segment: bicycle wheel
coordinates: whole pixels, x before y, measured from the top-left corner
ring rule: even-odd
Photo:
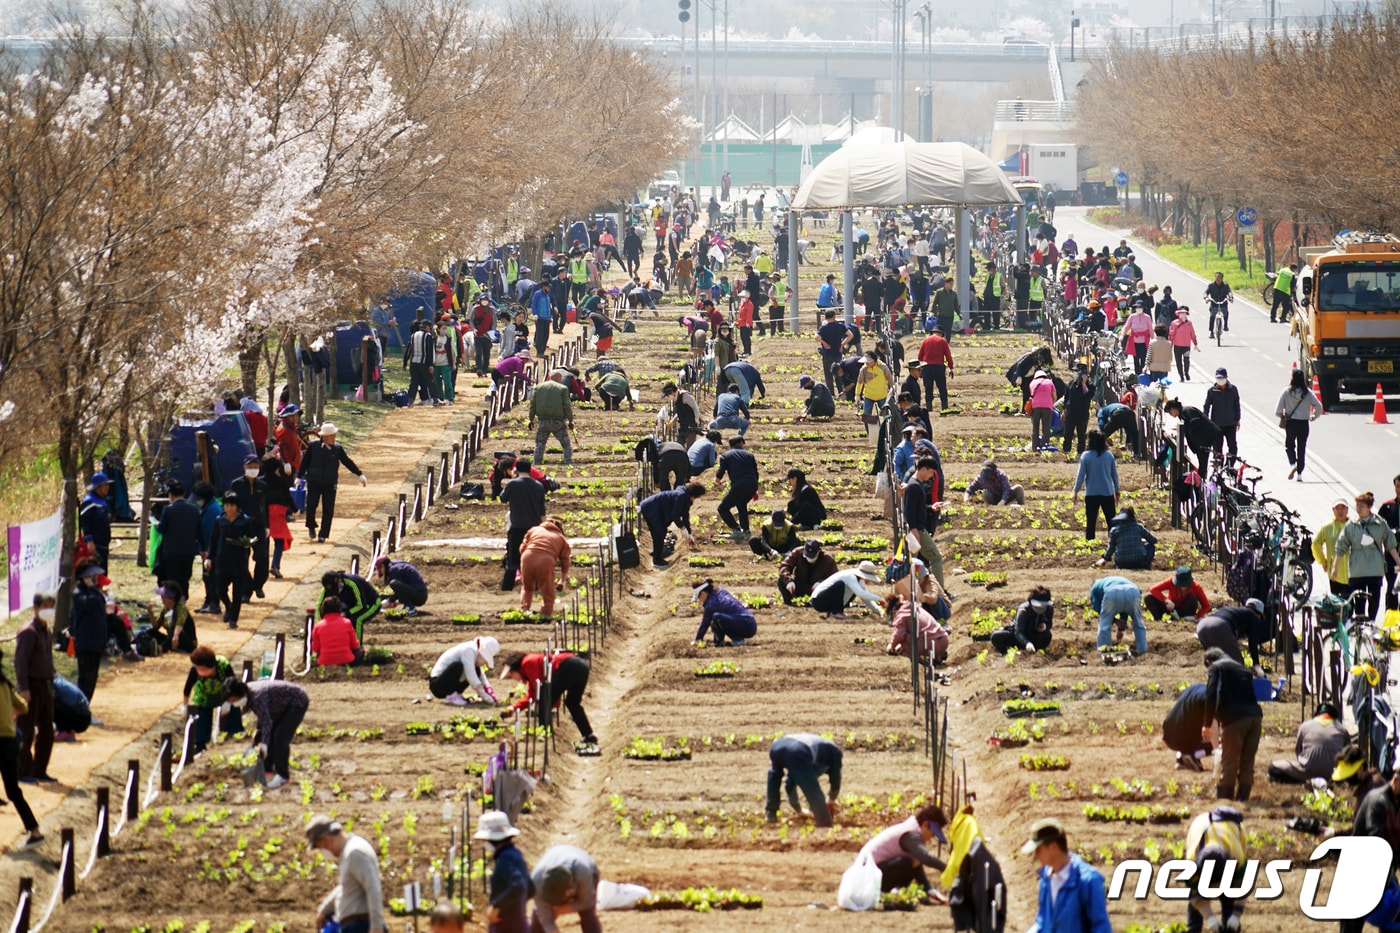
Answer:
[[[1218,347],[1223,346],[1223,312],[1216,316],[1212,326],[1213,334]]]
[[[1286,561],[1284,573],[1284,589],[1292,600],[1296,602],[1303,602],[1309,598],[1313,584],[1313,570],[1311,565],[1297,560],[1290,556]]]

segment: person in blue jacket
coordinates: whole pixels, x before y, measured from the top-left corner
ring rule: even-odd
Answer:
[[[104,472],[97,472],[91,479],[87,492],[79,505],[79,524],[82,538],[89,548],[93,559],[98,565],[105,567],[108,562],[111,537],[111,512],[106,498],[111,488],[110,478]]]
[[[550,296],[550,280],[546,274],[530,299],[531,314],[535,321],[535,339],[534,344],[537,355],[543,357],[547,350],[553,311]]]
[[[742,360],[730,363],[724,367],[723,373],[732,384],[738,387],[740,395],[746,407],[751,401],[753,396],[756,392],[760,397],[766,398],[766,389],[759,371],[751,364]]]
[[[796,791],[800,787],[807,801],[817,827],[831,827],[832,812],[839,797],[843,751],[834,742],[817,735],[800,733],[780,737],[769,747],[770,769],[768,773],[766,811],[768,822],[777,822],[780,804],[779,792],[786,771],[786,791],[789,802],[795,810],[802,811]],[[829,792],[824,800],[818,779],[821,774],[828,775]]]
[[[94,695],[102,659],[108,644],[107,602],[98,581],[105,576],[105,568],[86,560],[79,564],[76,574],[77,582],[73,592],[66,635],[73,639],[75,657],[77,664],[77,685],[89,702]]]
[[[499,811],[489,811],[482,814],[474,838],[491,844],[494,865],[490,880],[487,919],[491,933],[527,933],[526,910],[530,895],[530,874],[524,857],[513,841],[520,831],[511,825],[506,813]]]
[[[695,541],[690,524],[690,508],[695,501],[706,493],[704,484],[693,482],[679,489],[655,493],[642,501],[638,508],[639,513],[646,525],[651,539],[653,567],[659,569],[667,567],[665,548],[665,538],[667,530],[673,524],[685,531],[690,546],[695,548]]]
[[[211,566],[202,564],[208,556],[209,546],[213,539],[215,526],[223,512],[212,485],[204,480],[194,483],[193,492],[195,501],[200,510],[200,525],[199,536],[201,555],[202,580],[205,594],[203,605],[194,612],[201,613],[217,613],[221,611],[218,602],[217,572]]]
[[[1033,855],[1041,866],[1037,871],[1039,882],[1036,921],[1027,933],[1112,933],[1113,929],[1107,911],[1104,878],[1101,873],[1088,864],[1078,855],[1069,852],[1066,834],[1061,823],[1054,819],[1042,819],[1032,825],[1030,838],[1021,848],[1022,854]]]
[[[693,586],[693,602],[698,602],[702,607],[702,619],[693,640],[700,644],[707,632],[713,630],[714,647],[723,647],[727,637],[735,647],[742,646],[756,634],[756,621],[752,612],[737,598],[725,589],[716,587],[711,579],[707,578]]]
[[[1135,653],[1141,655],[1148,650],[1146,633],[1141,604],[1141,592],[1137,585],[1122,576],[1108,576],[1098,580],[1091,586],[1090,599],[1092,609],[1100,614],[1097,645],[1100,649],[1110,645],[1110,631],[1119,617],[1126,616],[1131,620],[1135,635]],[[1113,638],[1114,642],[1120,641],[1126,629],[1126,623],[1118,623],[1118,628]]]
[[[429,595],[427,585],[421,573],[409,562],[381,557],[376,561],[375,568],[384,584],[393,592],[393,600],[403,607],[409,616],[415,615],[419,607],[425,604]]]

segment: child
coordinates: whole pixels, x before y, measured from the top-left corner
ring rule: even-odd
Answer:
[[[520,831],[511,826],[507,815],[500,811],[489,811],[482,814],[474,838],[488,842],[491,846],[494,866],[490,880],[489,898],[487,917],[489,933],[526,933],[526,909],[531,881],[525,859],[513,841]],[[459,920],[457,927],[444,926],[440,929],[445,933],[460,931],[462,927]],[[432,925],[431,930],[437,933],[438,927]]]

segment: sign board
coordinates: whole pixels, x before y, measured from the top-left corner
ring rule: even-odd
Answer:
[[[1120,171],[1115,174],[1115,184],[1120,187],[1126,186],[1128,182],[1128,177],[1126,172]]]
[[[1236,220],[1240,227],[1246,228],[1255,227],[1258,218],[1257,211],[1251,207],[1240,207],[1236,213]]]
[[[62,514],[61,509],[47,518],[21,525],[8,527],[8,580],[9,612],[13,614],[32,604],[33,592],[40,590],[56,590],[60,582],[60,565]]]

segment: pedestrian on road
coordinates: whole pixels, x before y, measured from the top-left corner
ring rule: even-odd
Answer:
[[[1395,536],[1385,521],[1373,512],[1374,495],[1368,491],[1354,496],[1356,518],[1348,522],[1337,539],[1335,563],[1346,557],[1350,594],[1362,589],[1368,595],[1356,605],[1356,616],[1363,620],[1374,620],[1380,606],[1381,584],[1385,571],[1387,554],[1395,563],[1400,564],[1400,557]]]
[[[252,564],[251,575],[243,595],[244,602],[250,601],[252,597],[264,598],[263,588],[270,572],[269,507],[269,484],[262,476],[262,461],[256,454],[250,454],[244,458],[244,474],[229,485],[229,492],[237,495],[241,512],[247,516],[253,528],[253,539],[251,547]]]
[[[1152,382],[1158,382],[1169,376],[1173,362],[1173,348],[1168,335],[1169,331],[1167,326],[1158,324],[1154,329],[1155,336],[1148,348],[1147,369],[1149,377]]]
[[[1396,475],[1392,482],[1396,495],[1381,505],[1376,511],[1400,541],[1400,475]],[[1386,599],[1386,609],[1400,609],[1400,594],[1397,594],[1397,564],[1387,556],[1385,577],[1387,586]]]
[[[290,745],[309,707],[309,699],[305,690],[299,686],[284,680],[268,679],[245,683],[237,677],[230,677],[225,683],[225,695],[230,705],[253,714],[258,719],[254,742],[261,742],[264,749],[265,784],[270,790],[283,786],[290,778]]]
[[[410,401],[416,396],[419,404],[437,406],[442,404],[436,393],[434,374],[434,363],[436,338],[430,321],[414,321],[409,341],[405,344],[402,367],[410,372],[410,385],[408,390]]]
[[[54,723],[54,675],[52,626],[55,616],[57,597],[51,591],[37,591],[33,599],[34,616],[16,633],[14,655],[16,687],[27,708],[19,717],[18,773],[21,780],[30,783],[55,781],[47,772],[55,736]]]
[[[1106,436],[1098,429],[1088,431],[1087,442],[1088,449],[1080,455],[1078,471],[1073,489],[1072,502],[1077,506],[1081,489],[1083,489],[1086,514],[1085,535],[1087,540],[1095,540],[1098,515],[1102,513],[1106,527],[1115,513],[1119,484],[1115,457],[1108,449]]]
[[[767,781],[766,817],[769,823],[777,823],[780,806],[780,791],[785,784],[786,795],[793,809],[804,815],[812,816],[817,827],[830,827],[839,795],[842,777],[843,750],[834,742],[814,734],[798,733],[783,736],[772,743],[769,750],[770,766]],[[824,774],[828,777],[829,791],[824,800],[818,778]],[[800,788],[810,809],[804,811],[799,802],[796,791]]]
[[[339,871],[337,885],[318,906],[314,929],[322,930],[333,918],[340,933],[387,933],[388,927],[383,908],[384,901],[379,862],[372,845],[359,835],[345,832],[341,824],[321,813],[312,818],[306,829],[308,847],[313,851],[321,848],[337,860]]]
[[[1253,677],[1250,671],[1218,648],[1211,648],[1205,652],[1204,662],[1208,673],[1204,720],[1207,725],[1213,722],[1219,722],[1221,751],[1220,778],[1216,787],[1216,799],[1249,800],[1254,779],[1254,763],[1261,735],[1263,712],[1254,693]]]
[[[1227,370],[1223,366],[1215,371],[1214,384],[1208,389],[1201,411],[1220,430],[1224,444],[1228,451],[1228,458],[1225,462],[1233,462],[1238,455],[1237,432],[1241,417],[1241,404],[1238,388],[1229,382]],[[1217,439],[1214,449],[1217,455],[1221,454],[1222,446],[1221,441]]]
[[[160,537],[160,544],[153,562],[153,570],[158,579],[175,581],[183,597],[187,599],[194,561],[206,551],[201,532],[201,508],[184,495],[184,487],[177,482],[172,482],[169,488],[170,502],[161,513],[157,526]]]
[[[693,601],[702,607],[702,618],[693,640],[697,644],[701,644],[707,632],[712,631],[714,647],[724,647],[727,638],[736,648],[742,646],[756,634],[756,621],[752,612],[740,600],[727,590],[716,587],[709,577],[692,585]]]
[[[249,569],[249,558],[259,531],[258,523],[242,512],[241,498],[230,490],[222,499],[224,513],[216,524],[206,564],[214,570],[218,583],[218,601],[223,611],[223,621],[231,628],[237,628],[242,604],[250,594],[251,580]]]
[[[1339,497],[1332,503],[1332,520],[1319,527],[1313,536],[1311,551],[1313,557],[1328,576],[1330,594],[1344,600],[1350,594],[1348,561],[1345,556],[1338,556],[1337,543],[1349,520],[1350,505],[1345,498]]]
[[[1039,933],[1112,933],[1113,927],[1108,917],[1103,876],[1076,854],[1069,853],[1067,839],[1063,826],[1056,819],[1042,819],[1032,825],[1030,838],[1021,848],[1022,854],[1034,856],[1040,866],[1037,870],[1039,880],[1036,922],[1031,929]]]
[[[1292,315],[1296,290],[1296,279],[1298,268],[1297,263],[1292,263],[1285,269],[1279,269],[1274,280],[1271,296],[1270,323],[1288,322]]]
[[[97,472],[90,481],[87,492],[80,503],[78,519],[81,537],[95,563],[103,568],[107,565],[110,545],[112,516],[107,497],[111,490],[111,481],[105,472]]]
[[[1146,368],[1149,343],[1153,334],[1153,321],[1151,316],[1142,305],[1136,305],[1123,327],[1123,344],[1125,351],[1132,356],[1135,375],[1140,375]]]
[[[1190,381],[1190,352],[1193,347],[1199,351],[1200,347],[1194,327],[1189,317],[1190,308],[1183,306],[1176,309],[1176,319],[1172,322],[1168,331],[1168,338],[1171,344],[1178,374],[1182,381]]]
[[[1291,374],[1289,387],[1281,394],[1277,406],[1276,413],[1285,432],[1285,451],[1290,467],[1288,478],[1302,482],[1306,459],[1306,448],[1312,421],[1324,411],[1320,402],[1308,387],[1303,371],[1295,368]]]
[[[334,517],[339,472],[342,465],[358,478],[362,487],[367,485],[367,479],[342,446],[337,443],[338,429],[332,422],[325,422],[320,427],[318,440],[311,443],[303,456],[298,476],[306,480],[306,524],[310,540],[325,544],[329,538]],[[319,504],[323,509],[318,537],[317,509]]]

